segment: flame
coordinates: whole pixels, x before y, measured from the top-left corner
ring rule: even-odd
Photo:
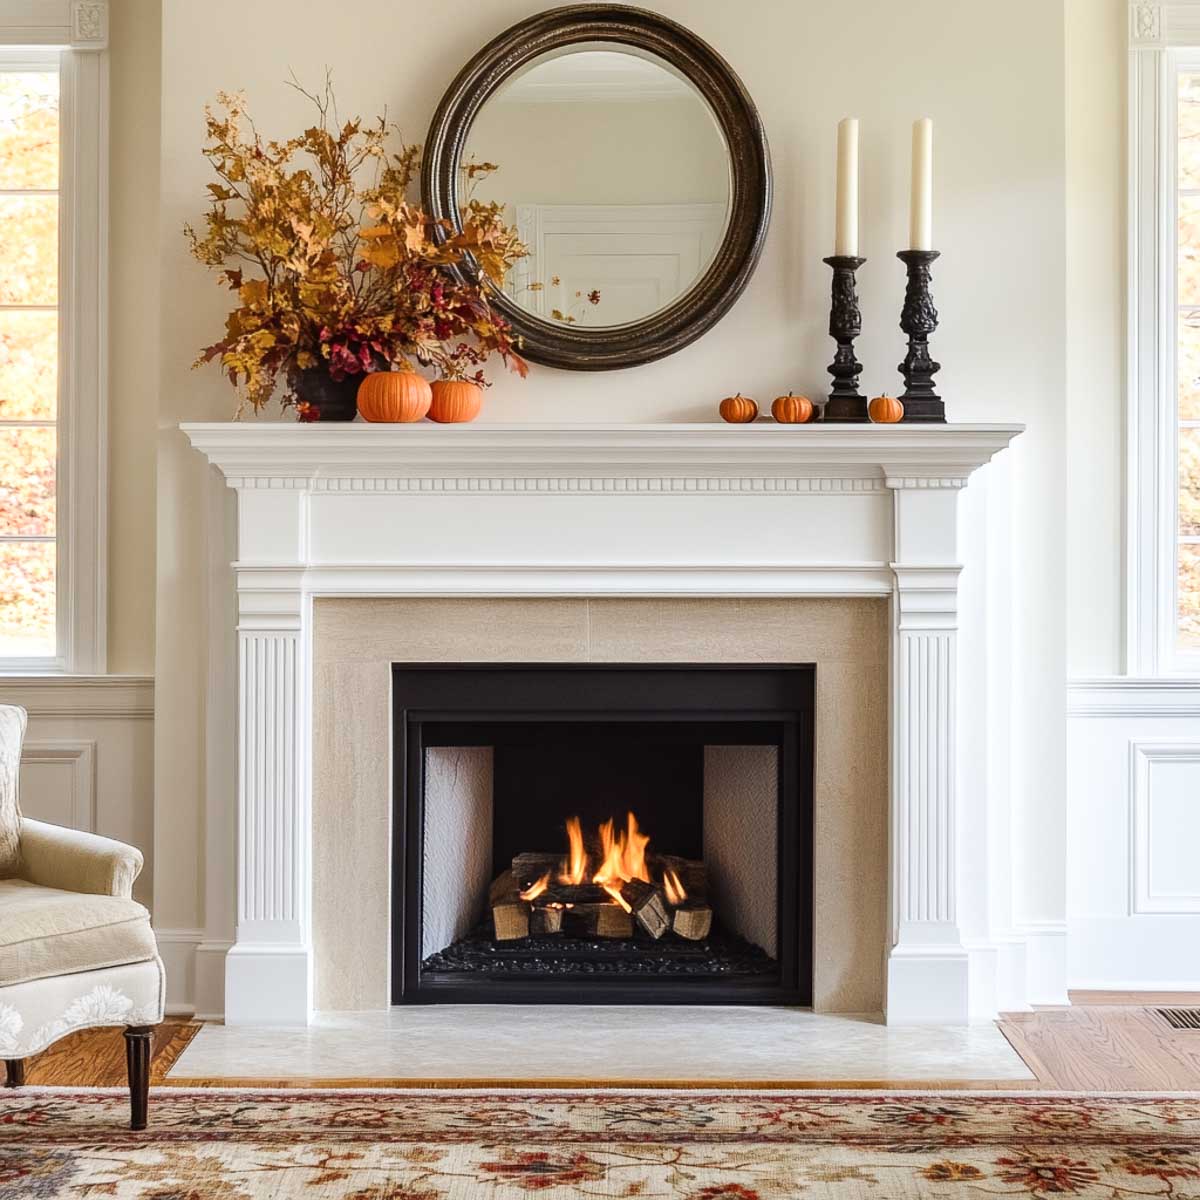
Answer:
[[[593,882],[605,887],[610,884],[635,880],[650,881],[644,854],[651,838],[640,833],[635,815],[630,811],[627,815],[627,828],[614,836],[614,822],[610,819],[602,824],[599,831],[602,851],[602,863],[592,878]]]
[[[664,871],[663,883],[665,894],[669,904],[677,906],[687,899],[687,892],[675,871],[668,869]]]
[[[621,893],[619,887],[615,887],[608,884],[601,884],[603,890],[611,896],[615,902],[623,908],[626,913],[632,913],[632,909]]]
[[[532,901],[543,893],[548,889],[551,873],[547,872],[527,888],[519,893],[520,900]]]
[[[559,876],[559,882],[565,884],[579,885],[585,882],[589,863],[585,850],[579,817],[572,817],[567,820],[566,825],[569,842],[569,856],[562,863]]]

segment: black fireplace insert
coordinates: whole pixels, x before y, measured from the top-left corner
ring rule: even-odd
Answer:
[[[393,664],[393,774],[392,995],[394,1003],[812,1003],[813,665]]]

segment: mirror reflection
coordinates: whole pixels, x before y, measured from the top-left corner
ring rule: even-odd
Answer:
[[[726,144],[710,108],[692,85],[660,60],[614,45],[573,46],[538,59],[503,84],[483,105],[469,130],[461,162],[460,195],[502,203],[530,252],[505,282],[512,301],[536,317],[592,328],[614,327],[643,319],[672,304],[704,274],[721,243],[730,207],[730,164]],[[494,172],[471,172],[471,165],[496,164]]]

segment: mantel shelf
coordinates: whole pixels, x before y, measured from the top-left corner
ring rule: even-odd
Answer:
[[[1017,424],[878,425],[827,425],[783,426],[767,421],[738,426],[719,423],[626,424],[570,423],[475,424],[463,425],[354,423],[319,425],[266,422],[187,423],[180,427],[189,439],[236,486],[263,486],[272,478],[284,486],[302,486],[305,480],[343,480],[487,478],[682,480],[737,478],[742,481],[844,479],[889,480],[913,476],[961,481],[1007,446],[1025,427]]]

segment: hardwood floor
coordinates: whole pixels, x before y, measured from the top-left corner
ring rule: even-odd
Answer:
[[[121,1028],[85,1030],[68,1036],[26,1062],[26,1085],[89,1086],[111,1087],[125,1085],[127,1081],[124,1037]],[[156,1028],[152,1041],[150,1082],[152,1086],[160,1085],[169,1069],[201,1027],[199,1023],[169,1018]],[[4,1093],[0,1089],[0,1103]]]
[[[1200,1030],[1174,1030],[1155,1012],[1155,1007],[1195,1006],[1198,997],[1101,994],[1073,996],[1073,1007],[1004,1015],[998,1026],[1037,1077],[1033,1088],[1106,1092],[1135,1091],[1200,1091]],[[85,1031],[66,1039],[27,1062],[27,1083],[73,1086],[122,1086],[125,1082],[124,1042],[120,1029]],[[168,1020],[155,1032],[151,1063],[151,1084],[157,1086],[201,1026],[195,1022]],[[970,1086],[1013,1086],[981,1081]],[[1140,1003],[1111,1003],[1113,999],[1144,1001]]]
[[[1101,1091],[1200,1091],[1200,1030],[1173,1030],[1154,1008],[1143,1004],[1105,1004],[1094,996],[1081,1003],[1073,997],[1073,1007],[1005,1015],[999,1022],[1000,1029],[1035,1074],[1043,1087],[1070,1090]],[[1163,996],[1154,1002],[1161,1007],[1191,1007],[1187,998]]]

